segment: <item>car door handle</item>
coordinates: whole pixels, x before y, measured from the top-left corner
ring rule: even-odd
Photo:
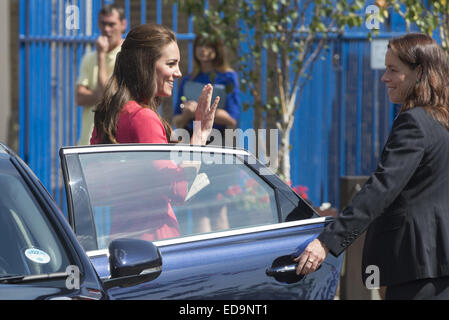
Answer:
[[[277,274],[284,274],[294,272],[296,272],[297,264],[290,264],[288,265],[281,266],[275,267],[271,267],[266,270],[266,274],[269,276],[273,276]]]
[[[283,283],[295,283],[303,279],[305,275],[296,275],[296,269],[298,264],[294,261],[295,255],[285,255],[275,259],[270,267],[266,269],[266,275],[272,277],[276,280]],[[317,269],[318,271],[321,267],[321,264]]]
[[[293,260],[295,256],[291,255],[285,255],[275,259],[270,267],[266,269],[266,275],[274,278],[276,281],[289,284],[298,282],[304,278],[304,275],[297,275],[296,272],[297,263]]]
[[[298,265],[299,264],[290,264],[288,265],[276,267],[271,267],[267,269],[266,270],[266,274],[269,276],[273,276],[277,274],[283,274],[292,273],[296,273],[296,269]],[[321,267],[321,265],[315,270],[315,271],[319,270]]]

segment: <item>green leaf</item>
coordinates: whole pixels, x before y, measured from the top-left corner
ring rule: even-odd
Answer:
[[[363,0],[356,0],[355,3],[355,4],[357,8],[356,10],[359,10],[363,8],[365,3]]]
[[[317,29],[321,32],[325,32],[326,30],[326,28],[323,22],[319,22],[317,25]]]
[[[336,5],[336,9],[340,12],[344,11],[344,7],[342,3],[339,1],[338,1]]]
[[[263,38],[262,45],[264,48],[268,48],[269,46],[269,42],[267,38],[265,38],[264,40]]]
[[[299,15],[297,11],[293,11],[290,15],[291,19],[296,19]]]

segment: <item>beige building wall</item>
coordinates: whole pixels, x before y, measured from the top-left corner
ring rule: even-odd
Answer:
[[[10,40],[10,1],[0,1],[0,43],[1,41],[0,50],[0,142],[4,143],[8,143],[9,124],[11,111],[11,89],[10,68],[11,64],[10,57],[10,49],[11,45]]]

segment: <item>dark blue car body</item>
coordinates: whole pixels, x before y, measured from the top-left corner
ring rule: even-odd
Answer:
[[[59,278],[44,280],[33,281],[22,283],[10,283],[0,280],[0,299],[9,299],[13,300],[22,299],[57,299],[61,298],[74,299],[106,299],[107,295],[103,288],[102,283],[72,231],[64,216],[48,193],[37,178],[23,161],[4,145],[0,144],[0,174],[4,176],[11,176],[22,182],[33,196],[47,218],[50,222],[61,243],[63,243],[66,251],[70,258],[71,262],[79,267],[81,276],[79,289],[67,289],[65,285],[66,278]],[[7,247],[15,246],[15,243],[0,243],[2,256]],[[9,187],[5,184],[1,184],[0,189]],[[12,228],[3,224],[2,228]],[[4,219],[5,212],[0,212]]]
[[[137,240],[126,241],[121,239],[111,242],[108,265],[109,270],[114,270],[115,274],[107,280],[100,279],[90,260],[80,244],[63,214],[47,191],[27,165],[8,148],[0,143],[0,300],[33,300],[37,299],[58,300],[100,300],[109,299],[108,289],[115,286],[132,285],[152,280],[160,274],[161,260],[159,251],[150,243]],[[127,257],[127,261],[121,259],[123,255]]]

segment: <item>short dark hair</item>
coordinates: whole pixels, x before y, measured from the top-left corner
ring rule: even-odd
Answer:
[[[120,20],[122,20],[126,19],[125,12],[124,8],[114,4],[109,4],[105,6],[100,9],[98,16],[102,15],[104,16],[108,16],[112,14],[114,10],[118,12]]]

